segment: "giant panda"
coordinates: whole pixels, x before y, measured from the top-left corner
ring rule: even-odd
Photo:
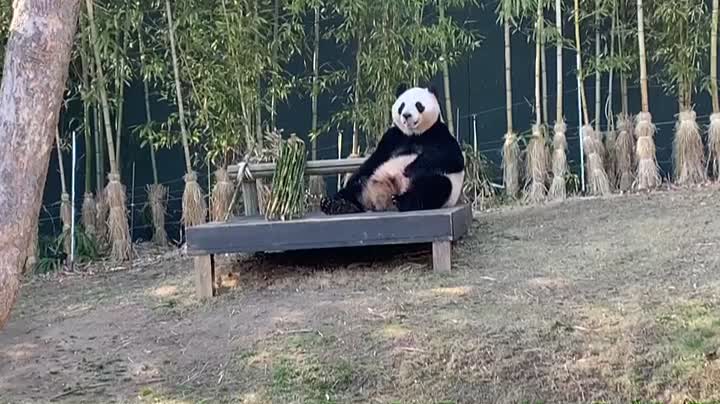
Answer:
[[[322,212],[328,215],[389,210],[409,211],[441,208],[455,205],[460,196],[464,179],[465,162],[460,145],[441,118],[439,100],[433,87],[407,87],[400,85],[396,93],[396,99],[392,107],[392,125],[383,135],[375,150],[334,196],[323,198],[320,205]]]

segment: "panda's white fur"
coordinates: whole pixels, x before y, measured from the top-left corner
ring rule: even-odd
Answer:
[[[434,125],[441,116],[441,112],[439,103],[435,95],[428,88],[414,87],[405,91],[397,98],[392,107],[392,117],[394,125],[407,135],[421,135]],[[418,102],[422,107],[422,112],[418,108]]]
[[[404,168],[417,158],[418,154],[408,154],[392,158],[377,168],[377,169],[369,179],[367,184],[362,193],[361,200],[366,209],[374,211],[381,211],[390,210],[394,207],[392,199],[394,195],[400,195],[408,190],[410,183],[409,179],[404,174]]]
[[[367,210],[380,211],[393,209],[393,196],[402,194],[408,190],[411,181],[404,174],[405,167],[409,165],[417,158],[418,154],[406,154],[393,157],[379,166],[369,179],[362,193],[362,203]],[[406,135],[410,136],[423,134],[441,119],[441,110],[437,97],[428,88],[414,87],[405,91],[397,98],[392,107],[393,124]],[[446,174],[452,185],[451,192],[443,207],[453,206],[459,201],[464,179],[464,171]]]

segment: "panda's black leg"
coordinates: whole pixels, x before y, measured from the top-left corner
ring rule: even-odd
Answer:
[[[412,179],[410,187],[407,192],[394,198],[395,203],[399,211],[406,211],[435,209],[442,207],[450,195],[453,186],[447,177],[440,175],[428,175],[426,176],[419,176]]]

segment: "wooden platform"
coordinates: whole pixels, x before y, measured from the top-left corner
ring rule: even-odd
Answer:
[[[467,232],[472,220],[472,213],[470,205],[461,205],[450,208],[410,212],[390,212],[368,213],[328,216],[321,213],[313,213],[301,219],[283,222],[266,220],[260,216],[233,218],[229,222],[198,225],[187,229],[187,254],[195,257],[195,267],[198,293],[201,298],[214,296],[214,255],[228,253],[246,253],[344,247],[397,244],[432,243],[433,269],[437,271],[451,271],[451,242],[461,237]]]

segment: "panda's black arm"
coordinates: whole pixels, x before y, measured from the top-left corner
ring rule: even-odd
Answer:
[[[455,173],[464,170],[464,158],[458,142],[450,136],[441,141],[433,141],[431,144],[423,145],[421,154],[410,164],[405,169],[405,175],[409,177],[426,174],[445,173]]]

